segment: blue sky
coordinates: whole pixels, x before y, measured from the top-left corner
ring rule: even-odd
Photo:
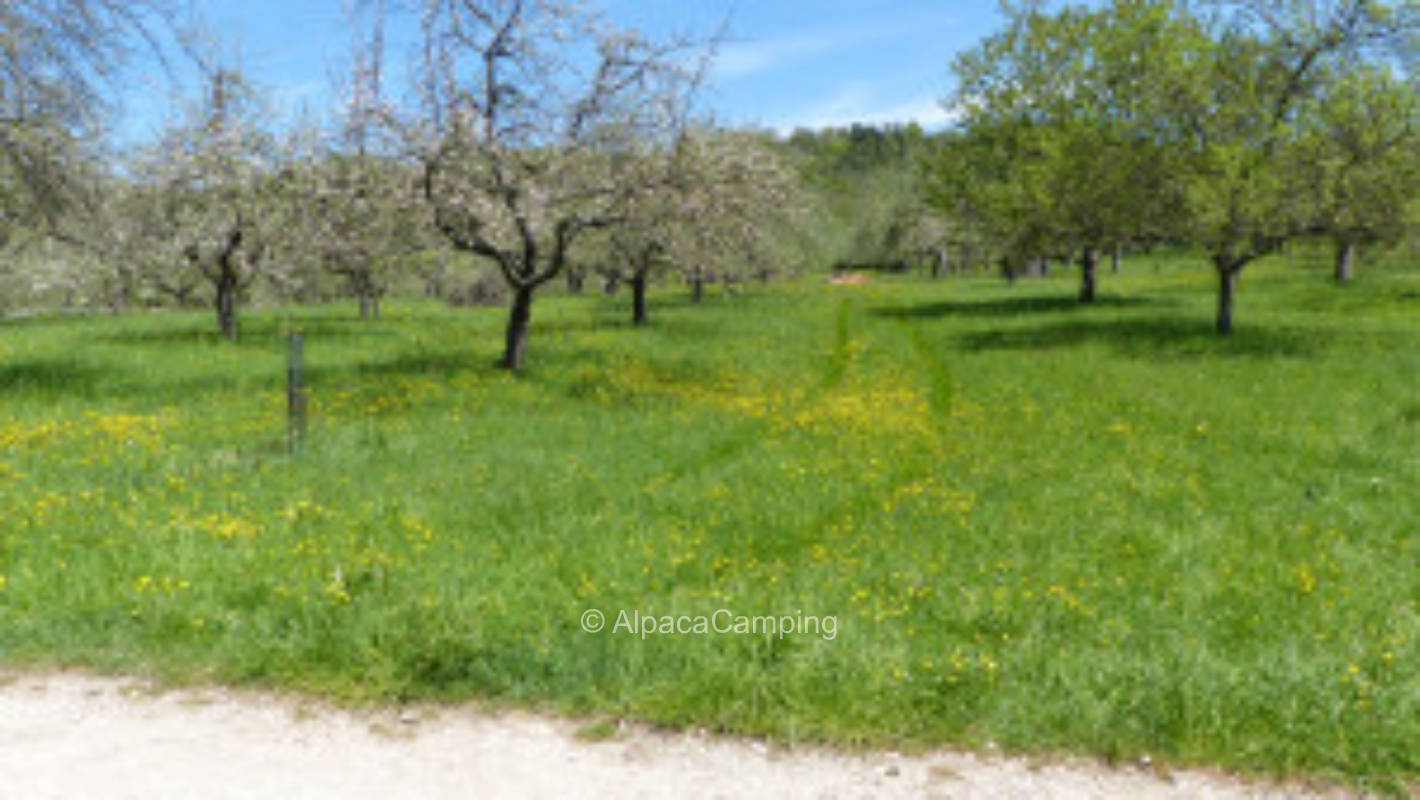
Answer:
[[[999,23],[995,0],[890,0],[883,2],[852,0],[605,0],[600,5],[610,19],[655,34],[686,30],[708,35],[729,19],[729,40],[722,46],[706,102],[722,124],[759,126],[787,132],[795,128],[916,121],[931,127],[946,120],[938,101],[951,90],[950,62],[954,53],[975,43]],[[269,95],[278,112],[289,115],[304,104],[317,114],[332,104],[332,78],[347,60],[349,41],[342,0],[192,0],[199,14],[239,57],[239,63]],[[128,135],[140,137],[155,124],[153,110],[166,100],[157,80],[138,78],[132,83]],[[405,59],[400,42],[412,42],[413,31],[390,31],[392,63]]]

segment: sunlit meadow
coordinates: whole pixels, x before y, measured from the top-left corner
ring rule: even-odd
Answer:
[[[239,344],[218,341],[207,313],[145,313],[0,322],[0,662],[33,666],[67,664],[308,690],[353,701],[469,698],[850,746],[965,744],[1301,775],[1403,792],[1420,771],[1420,285],[1415,272],[1374,271],[1347,289],[1280,260],[1245,273],[1235,337],[1211,335],[1211,273],[1187,261],[1139,262],[1105,279],[1097,308],[1076,308],[1068,276],[1009,287],[994,279],[879,278],[867,286],[827,286],[817,279],[712,297],[697,307],[671,289],[654,296],[650,328],[631,328],[620,298],[545,297],[535,308],[528,374],[514,379],[494,369],[503,312],[392,302],[383,320],[363,324],[347,306],[248,312]],[[578,621],[586,609],[664,614],[804,614],[837,616],[837,636],[586,634]],[[285,454],[284,333],[304,332],[312,414],[304,450]]]

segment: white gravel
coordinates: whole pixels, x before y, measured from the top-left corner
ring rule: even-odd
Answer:
[[[809,748],[784,750],[757,742],[695,734],[666,734],[628,726],[607,741],[583,742],[575,736],[584,723],[524,713],[490,715],[471,706],[348,711],[311,700],[220,688],[160,690],[143,681],[62,673],[0,676],[0,795],[21,798],[528,798],[1042,798],[1261,798],[1344,797],[1339,791],[1324,795],[1296,787],[1262,786],[1207,772],[1109,768],[1093,762],[1041,762],[947,751],[908,756],[891,753],[848,755]]]

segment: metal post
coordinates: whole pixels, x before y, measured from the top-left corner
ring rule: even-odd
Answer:
[[[288,384],[287,388],[288,402],[288,453],[294,454],[300,447],[305,437],[306,429],[306,397],[303,379],[303,341],[301,333],[293,333],[289,335],[288,358]]]

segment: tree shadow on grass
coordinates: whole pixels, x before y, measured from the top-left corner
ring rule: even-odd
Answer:
[[[106,377],[106,371],[73,360],[55,359],[32,359],[23,361],[0,364],[0,394],[28,394],[48,398],[63,396],[92,397]]]
[[[523,378],[570,399],[598,406],[634,407],[643,404],[680,404],[685,394],[714,385],[719,375],[714,364],[697,351],[658,352],[617,350],[612,352],[594,347],[575,346],[548,353],[524,373]]]
[[[1301,358],[1316,355],[1328,346],[1325,332],[1299,327],[1238,328],[1228,337],[1219,336],[1212,325],[1200,319],[1166,317],[1095,320],[1075,319],[1030,326],[968,332],[957,339],[959,348],[971,352],[995,351],[1058,350],[1100,342],[1124,356],[1153,359],[1166,358],[1186,359],[1212,357]]]
[[[699,334],[712,332],[717,329],[717,320],[711,315],[698,316],[692,313],[678,313],[671,307],[657,302],[648,306],[648,318],[646,324],[638,325],[633,322],[629,307],[594,309],[590,315],[583,317],[560,317],[534,318],[531,329],[530,348],[538,345],[539,337],[593,333],[626,332],[631,334],[676,333]]]
[[[499,368],[491,350],[487,352],[471,347],[457,350],[415,353],[405,353],[382,361],[359,363],[347,366],[309,369],[308,374],[313,381],[316,377],[333,378],[343,373],[351,373],[364,376],[435,377],[448,378],[463,372],[492,373]]]
[[[26,397],[52,403],[66,399],[91,400],[136,401],[145,406],[158,403],[189,402],[217,393],[246,391],[256,386],[278,385],[283,376],[273,373],[267,381],[244,376],[203,372],[182,376],[168,374],[155,378],[141,371],[100,362],[60,357],[42,358],[0,363],[0,395]]]
[[[1080,311],[1095,309],[1121,309],[1175,305],[1176,301],[1157,298],[1107,296],[1099,296],[1092,304],[1082,303],[1074,296],[1030,296],[968,301],[942,301],[906,306],[888,306],[872,308],[869,313],[889,318],[926,319],[949,317],[993,318]]]
[[[144,330],[128,330],[109,333],[95,338],[100,342],[118,345],[223,345],[260,349],[270,348],[276,341],[284,342],[289,333],[300,332],[306,340],[331,339],[361,339],[390,337],[395,333],[382,327],[375,322],[356,319],[339,319],[319,318],[306,320],[258,321],[241,325],[236,342],[229,342],[222,338],[212,325],[169,327]]]

